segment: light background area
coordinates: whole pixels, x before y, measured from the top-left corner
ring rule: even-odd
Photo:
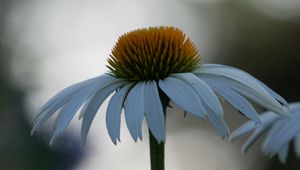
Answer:
[[[59,90],[71,84],[102,74],[106,71],[105,64],[111,50],[119,35],[137,28],[165,25],[180,27],[194,41],[198,48],[204,63],[213,62],[218,46],[227,46],[219,43],[219,29],[228,29],[228,37],[234,37],[234,29],[229,26],[223,27],[222,17],[217,13],[218,9],[213,7],[214,3],[222,3],[223,1],[206,2],[196,7],[195,2],[187,1],[140,1],[136,0],[126,1],[103,1],[89,0],[85,1],[73,0],[35,1],[31,0],[17,5],[12,9],[8,19],[8,34],[10,38],[7,42],[15,45],[14,77],[18,83],[33,87],[28,99],[28,109],[33,113],[48,99]],[[258,169],[263,167],[263,163],[257,163],[258,159],[266,159],[255,151],[246,156],[239,152],[239,145],[233,145],[221,139],[208,123],[191,116],[183,119],[183,113],[178,109],[168,109],[167,126],[166,159],[166,170],[179,170],[183,169],[196,170],[200,169],[211,170],[243,170]],[[105,124],[105,113],[107,102],[98,112],[90,131],[86,149],[87,157],[81,162],[75,170],[92,170],[107,169],[111,170],[126,169],[134,170],[149,169],[148,133],[144,129],[144,141],[135,143],[131,138],[125,124],[124,119],[122,120],[121,143],[114,147],[107,134]],[[79,134],[79,122],[76,116],[68,129],[70,133]],[[30,65],[35,77],[30,77],[24,67]],[[229,108],[225,112],[236,112]],[[28,115],[29,120],[34,115]],[[230,25],[230,20],[226,24]]]

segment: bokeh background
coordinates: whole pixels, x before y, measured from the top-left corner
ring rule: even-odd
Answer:
[[[100,109],[89,134],[87,147],[81,148],[79,141],[80,123],[76,116],[69,128],[53,147],[48,146],[48,140],[51,133],[51,120],[40,133],[30,137],[30,131],[33,115],[44,102],[61,89],[69,85],[105,73],[106,60],[119,35],[134,29],[144,27],[166,25],[179,27],[196,43],[204,63],[217,63],[230,65],[243,69],[264,82],[284,97],[290,102],[300,100],[300,1],[294,0],[179,0],[142,1],[138,0],[115,1],[93,0],[0,0],[0,170],[7,170],[97,170],[101,169],[110,170],[128,169],[133,170],[149,169],[148,133],[145,127],[143,140],[136,143],[132,140],[126,128],[124,120],[122,120],[121,141],[116,147],[110,140],[105,125],[105,105]],[[182,111],[175,107],[168,109],[166,153],[166,170],[180,170],[184,169],[195,170],[203,169],[208,170],[261,170],[265,169],[280,170],[295,170],[300,168],[300,162],[291,151],[286,165],[280,164],[276,158],[268,159],[260,152],[258,143],[246,156],[240,152],[241,141],[233,144],[222,140],[208,123],[191,116],[185,118]],[[246,120],[224,102],[226,119],[232,131]]]

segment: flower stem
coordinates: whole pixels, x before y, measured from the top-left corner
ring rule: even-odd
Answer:
[[[158,143],[157,141],[150,130],[149,131],[150,151],[151,169],[152,170],[164,170],[164,147],[165,143],[164,142]],[[166,118],[166,110],[168,106],[169,102],[169,98],[161,91],[159,91],[159,93],[161,101],[165,116]]]
[[[160,145],[152,134],[150,130],[149,131],[150,149],[151,168],[151,170],[164,170],[164,142],[161,142]]]

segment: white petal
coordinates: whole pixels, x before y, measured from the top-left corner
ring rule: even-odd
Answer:
[[[272,98],[267,97],[266,95],[252,89],[243,85],[238,82],[228,80],[224,79],[219,79],[217,80],[224,84],[241,94],[252,100],[257,103],[269,110],[277,114],[290,117],[290,115],[287,110],[287,108],[281,106],[277,101]]]
[[[92,84],[97,80],[98,80],[105,76],[103,75],[97,78],[93,78],[76,84],[70,86],[64,89],[59,92],[54,96],[45,104],[39,109],[38,113],[35,117],[35,120],[40,115],[47,110],[51,109],[51,107],[59,108],[71,98],[74,93],[75,93],[82,88]],[[55,106],[58,105],[60,106]]]
[[[131,84],[128,84],[123,87],[113,95],[108,105],[107,109],[106,120],[106,124],[108,132],[114,144],[116,144],[118,138],[120,142],[120,120],[121,112],[123,105],[123,103],[128,92],[133,85],[133,83],[129,83]]]
[[[257,123],[260,123],[259,117],[257,113],[249,101],[242,96],[233,90],[226,86],[220,83],[219,82],[209,78],[201,78],[210,85],[216,93],[222,97],[235,108],[242,113],[247,117],[251,119]]]
[[[296,136],[300,133],[300,123],[299,125],[300,119],[294,119],[294,116],[291,121],[287,120],[283,120],[282,126],[276,130],[276,133],[269,138],[266,143],[266,147],[269,151],[270,149],[270,153],[273,154],[277,153],[284,145],[288,143]]]
[[[258,138],[263,135],[263,133],[267,130],[268,126],[267,125],[263,125],[261,126],[260,126],[256,129],[255,130],[251,135],[244,143],[242,147],[242,152],[247,153],[248,149],[255,143],[255,140],[256,142]]]
[[[249,121],[244,124],[232,132],[231,137],[230,135],[230,140],[233,141],[248,133],[253,130],[261,126],[269,126],[279,118],[279,116],[271,112],[266,112],[262,114],[261,113],[260,120],[261,124],[258,124],[252,121]]]
[[[282,118],[281,118],[274,122],[273,122],[272,126],[267,134],[267,135],[262,145],[262,148],[266,155],[272,157],[276,154],[277,154],[280,148],[276,148],[276,144],[278,143],[282,143],[283,139],[284,140],[286,139],[278,138],[277,141],[272,141],[278,137],[278,132],[281,131],[283,126],[285,126],[285,124],[287,121]],[[286,143],[288,142],[283,142]]]
[[[165,141],[165,122],[164,113],[162,105],[157,87],[157,85],[155,81],[150,81],[146,83],[145,88],[145,93],[144,97],[145,105],[145,114],[148,126],[153,135],[156,139],[158,142]]]
[[[291,113],[296,112],[300,112],[300,102],[294,102],[289,104],[290,111]],[[292,115],[295,116],[295,114]],[[297,116],[297,113],[296,114]]]
[[[110,76],[106,75],[101,75],[101,76],[78,83],[67,88],[63,90],[50,99],[40,110],[39,113],[35,118],[34,125],[32,129],[31,134],[33,134],[35,130],[39,129],[54,113],[72,98],[80,89],[85,88],[89,88],[89,87],[103,82],[110,78]]]
[[[132,137],[136,142],[138,138],[138,137],[142,138],[142,125],[144,117],[145,108],[144,107],[144,90],[145,82],[139,82],[130,90],[128,94],[124,103],[125,113],[125,118],[127,126]]]
[[[211,66],[207,67],[204,65],[194,72],[200,76],[203,75],[209,75],[213,77],[215,76],[215,79],[220,80],[224,83],[225,83],[235,90],[239,90],[240,94],[242,91],[244,95],[246,95],[260,104],[268,109],[269,109],[274,112],[285,116],[289,116],[289,114],[286,109],[283,108],[263,86],[259,83],[258,83],[256,79],[247,75],[248,74],[244,72],[236,69],[233,69],[229,67],[213,67]]]
[[[210,68],[222,68],[233,69],[240,72],[243,72],[246,77],[247,75],[250,79],[254,79],[262,86],[277,100],[283,104],[287,107],[289,106],[289,105],[285,99],[283,98],[278,94],[267,86],[262,82],[254,77],[248,73],[241,70],[237,68],[232,67],[218,64],[206,64],[204,65],[203,66],[203,67]]]
[[[200,79],[198,77],[191,73],[178,73],[180,74],[176,74],[170,75],[184,81],[192,87],[196,92],[202,100],[202,102],[206,103],[207,106],[216,113],[222,115],[223,115],[223,109],[217,97],[213,91],[207,84],[207,83]]]
[[[99,108],[107,97],[114,91],[125,84],[127,82],[121,81],[117,82],[110,82],[113,84],[108,84],[102,88],[98,90],[94,96],[90,99],[88,103],[85,103],[88,105],[82,110],[83,114],[83,117],[81,131],[81,141],[82,145],[85,145],[87,135],[93,120]]]
[[[94,93],[96,88],[95,86],[92,86],[88,88],[83,88],[76,93],[72,98],[72,99],[67,102],[62,108],[59,112],[59,113],[54,124],[54,131],[55,129],[51,142],[50,140],[50,144],[54,144],[53,143],[56,137],[58,137],[65,129],[67,127],[77,111],[88,97]]]
[[[286,107],[287,107],[288,109],[289,105],[286,100],[270,88],[262,82],[258,80],[257,79],[258,83],[259,83],[271,94],[274,98]]]
[[[220,135],[223,139],[227,136],[229,135],[229,130],[226,123],[225,122],[222,115],[221,115],[217,113],[205,104],[204,105],[205,109],[209,112],[207,114],[208,118],[212,124],[216,129]]]
[[[119,83],[124,84],[126,83],[125,80],[121,79],[118,79],[114,77],[108,75],[107,74],[104,80],[105,81],[100,81],[96,83],[95,84],[97,88],[95,89],[97,90],[93,89],[95,90],[94,93],[96,93],[96,91],[101,90],[99,89],[105,88],[110,85],[112,84],[116,84]],[[86,112],[86,111],[88,104],[85,104],[83,108],[80,113],[79,118],[80,120],[83,117]],[[93,98],[91,97],[90,96],[87,103]]]
[[[159,81],[159,86],[164,93],[173,101],[184,110],[197,116],[201,118],[205,118],[206,112],[201,103],[201,99],[192,87],[181,80],[172,77],[168,77],[168,78]]]

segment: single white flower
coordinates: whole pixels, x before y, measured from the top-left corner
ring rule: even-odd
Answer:
[[[32,134],[41,127],[54,113],[58,112],[54,126],[54,132],[51,143],[63,132],[79,109],[83,106],[80,112],[80,117],[82,121],[81,134],[82,144],[84,144],[91,124],[99,108],[107,97],[113,93],[107,108],[106,119],[107,129],[112,141],[116,144],[120,137],[120,117],[121,111],[124,107],[126,124],[131,135],[135,141],[142,138],[142,124],[145,116],[150,131],[158,142],[165,142],[165,112],[170,99],[185,111],[203,119],[207,117],[223,138],[228,135],[229,131],[223,117],[223,109],[217,96],[221,96],[243,114],[259,124],[259,116],[248,100],[249,99],[269,110],[281,115],[290,115],[282,105],[287,105],[286,101],[258,80],[246,73],[238,69],[226,66],[213,64],[201,64],[199,53],[194,45],[181,30],[173,27],[154,27],[145,29],[139,29],[125,34],[121,36],[112,51],[107,66],[110,70],[107,74],[78,83],[63,90],[48,101],[39,111],[35,119]]]

